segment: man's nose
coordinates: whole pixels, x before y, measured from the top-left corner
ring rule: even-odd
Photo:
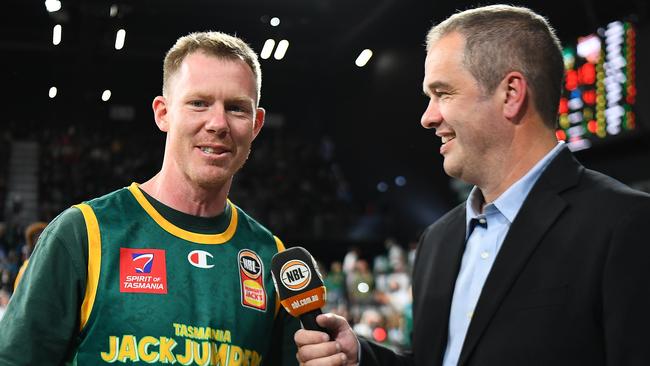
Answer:
[[[433,98],[430,99],[426,109],[423,114],[421,118],[421,124],[424,128],[429,129],[436,128],[442,121],[442,116],[437,102]]]

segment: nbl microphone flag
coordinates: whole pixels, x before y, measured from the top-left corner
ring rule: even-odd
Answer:
[[[325,331],[315,323],[315,317],[322,313],[320,309],[326,304],[326,290],[316,264],[313,258],[308,251],[301,247],[293,247],[273,255],[271,266],[273,281],[281,303],[289,314],[300,319],[306,329]]]

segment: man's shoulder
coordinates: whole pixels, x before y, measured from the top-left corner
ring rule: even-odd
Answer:
[[[127,197],[130,201],[133,196],[128,187],[124,187],[92,199],[82,202],[85,204],[87,204],[94,208],[102,208],[113,205],[118,202],[124,201]]]
[[[581,182],[582,187],[591,187],[596,190],[605,194],[609,194],[619,196],[624,196],[635,197],[639,199],[650,199],[650,194],[636,190],[612,177],[597,171],[589,169],[585,169],[584,178]]]
[[[72,232],[80,231],[85,231],[85,223],[82,212],[77,208],[73,206],[63,211],[50,222],[43,232],[42,236],[48,236],[54,234],[63,234],[65,235]]]
[[[575,204],[581,203],[595,210],[601,209],[606,211],[601,212],[601,214],[620,214],[632,207],[641,206],[650,207],[650,194],[636,190],[605,174],[595,171],[586,168],[577,188],[574,193],[568,192],[567,199]]]
[[[244,229],[254,234],[273,239],[273,233],[261,223],[247,213],[241,208],[235,204],[231,202],[232,206],[232,209],[237,211],[238,221],[238,229]]]
[[[458,205],[450,210],[441,217],[431,224],[427,229],[427,231],[432,230],[444,228],[452,224],[457,223],[460,219],[460,222],[464,222],[466,211],[466,201],[464,201]]]
[[[466,203],[462,202],[439,218],[427,227],[422,233],[420,240],[421,243],[429,241],[430,238],[439,236],[442,232],[446,232],[450,230],[464,230],[465,208]]]

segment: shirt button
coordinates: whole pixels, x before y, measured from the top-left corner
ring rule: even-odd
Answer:
[[[485,218],[481,218],[480,217],[479,222],[481,225],[485,225],[487,221],[486,220]]]
[[[488,259],[489,257],[489,252],[485,251],[484,251],[480,253],[480,257],[483,259]]]

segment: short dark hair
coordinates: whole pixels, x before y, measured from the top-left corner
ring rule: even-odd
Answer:
[[[527,8],[504,5],[492,5],[459,12],[431,28],[427,36],[427,51],[443,36],[456,32],[464,36],[466,42],[464,52],[464,65],[478,82],[485,93],[489,94],[493,92],[506,74],[512,71],[517,71],[522,73],[530,86],[531,99],[540,115],[549,127],[555,129],[564,68],[561,46],[554,30],[545,18]]]

